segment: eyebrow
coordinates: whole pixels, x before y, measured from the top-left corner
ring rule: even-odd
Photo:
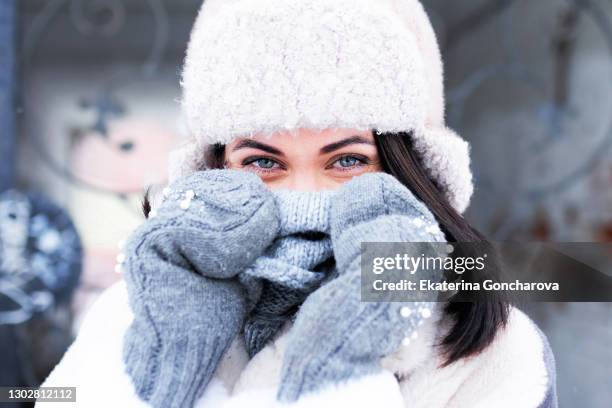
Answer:
[[[234,151],[246,148],[252,148],[264,151],[274,155],[284,156],[284,153],[278,149],[272,146],[250,139],[244,139],[240,141],[236,144],[236,146],[231,150]]]
[[[374,142],[364,137],[357,135],[326,145],[319,150],[321,154],[325,154],[330,153],[334,151],[353,144],[365,144],[374,145]]]

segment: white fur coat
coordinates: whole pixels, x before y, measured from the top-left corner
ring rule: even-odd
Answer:
[[[275,340],[249,361],[241,339],[236,339],[223,358],[203,396],[196,402],[196,407],[232,408],[239,407],[260,408],[289,407],[293,408],[330,407],[384,407],[388,408],[485,407],[556,407],[554,363],[547,340],[529,318],[518,309],[512,308],[507,328],[500,332],[491,346],[475,357],[464,359],[444,368],[438,368],[441,358],[432,345],[439,337],[446,327],[438,310],[422,327],[416,339],[393,355],[381,361],[385,370],[379,374],[358,379],[305,396],[295,404],[285,405],[275,402],[275,397],[287,332],[290,328],[289,323]],[[128,302],[125,283],[120,281],[104,292],[87,313],[77,337],[60,362],[41,386],[76,386],[76,403],[41,403],[39,408],[68,407],[149,407],[146,403],[138,399],[124,370],[121,355],[123,335],[133,318]]]

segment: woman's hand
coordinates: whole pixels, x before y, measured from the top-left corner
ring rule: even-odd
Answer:
[[[244,171],[223,169],[199,171],[176,180],[168,189],[164,199],[153,216],[140,226],[130,237],[126,250],[137,255],[138,251],[142,251],[141,244],[144,240],[151,247],[176,260],[188,261],[196,273],[205,276],[223,278],[235,276],[261,254],[278,234],[279,222],[272,193],[257,175]],[[172,248],[165,245],[172,242]]]
[[[173,183],[153,217],[147,220],[130,235],[125,247],[125,260],[122,266],[134,315],[134,320],[124,339],[123,355],[127,370],[133,381],[138,395],[155,407],[179,407],[190,406],[206,387],[220,358],[242,326],[246,311],[245,289],[234,277],[260,256],[278,234],[279,226],[276,208],[271,193],[258,176],[248,172],[233,170],[205,170],[180,178]]]
[[[303,394],[317,390],[327,384],[340,382],[380,370],[379,360],[396,351],[405,336],[413,333],[421,322],[431,314],[432,302],[361,302],[361,276],[360,259],[362,242],[443,242],[444,238],[433,215],[410,191],[393,177],[382,173],[369,173],[353,179],[342,186],[333,200],[331,212],[331,237],[339,276],[310,295],[299,310],[296,321],[289,334],[289,341],[283,364],[278,399],[286,401],[296,400]],[[432,280],[441,279],[442,271],[430,271]]]

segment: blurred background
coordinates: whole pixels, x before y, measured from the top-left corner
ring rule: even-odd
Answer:
[[[179,75],[189,33],[202,0],[0,0],[0,385],[36,386],[45,379],[75,336],[84,312],[104,289],[122,277],[114,271],[119,242],[144,219],[139,206],[146,187],[165,184],[167,153],[186,135],[179,112]],[[424,0],[441,44],[446,69],[447,117],[450,126],[471,142],[476,191],[466,216],[475,226],[496,240],[535,240],[573,242],[612,242],[612,0]],[[612,305],[608,303],[536,303],[522,306],[548,335],[557,361],[560,406],[612,407]]]

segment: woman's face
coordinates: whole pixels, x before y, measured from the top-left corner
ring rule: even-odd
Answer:
[[[252,138],[240,138],[227,145],[225,151],[225,162],[227,168],[247,170],[258,174],[271,189],[290,189],[304,191],[313,191],[336,188],[353,177],[368,172],[381,171],[380,162],[371,130],[359,131],[352,129],[333,129],[323,130],[297,129],[294,136],[288,132],[278,132],[272,135],[256,135]]]

